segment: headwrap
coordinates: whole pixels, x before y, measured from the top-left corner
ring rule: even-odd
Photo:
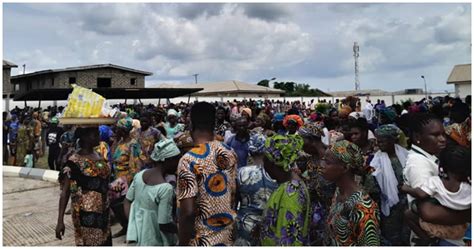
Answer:
[[[137,129],[141,128],[140,120],[136,119],[134,119],[133,118],[132,123],[133,128]]]
[[[334,145],[335,143],[339,141],[344,140],[344,133],[333,130],[329,131],[329,143],[330,145]]]
[[[313,121],[311,122],[316,122],[317,118],[318,120],[319,115],[317,113],[314,113],[310,114],[309,120]]]
[[[350,117],[357,119],[361,118],[365,118],[365,116],[363,112],[352,112],[349,114],[349,118]]]
[[[270,122],[270,118],[267,114],[262,111],[262,113],[261,111],[257,117],[257,119],[259,119],[263,120],[265,124],[268,124]]]
[[[125,112],[121,112],[117,115],[119,116],[117,117],[122,119],[123,118],[127,118],[128,116],[129,115]]]
[[[251,134],[250,139],[248,143],[249,152],[252,154],[262,154],[264,151],[265,146],[266,138],[261,132],[255,132]]]
[[[274,115],[273,122],[273,123],[280,122],[282,122],[284,120],[285,116],[285,114],[283,113],[277,113]]]
[[[304,125],[304,121],[302,119],[299,115],[294,115],[294,114],[292,115],[287,115],[283,121],[283,125],[285,128],[288,127],[289,122],[293,122],[296,123],[298,128]]]
[[[401,133],[401,130],[396,126],[392,124],[386,124],[388,125],[383,125],[376,129],[375,131],[375,135],[378,136],[385,137],[389,137],[394,139],[398,139]]]
[[[174,116],[178,117],[178,112],[174,109],[169,109],[167,113],[167,116]]]
[[[181,149],[185,148],[194,147],[194,143],[192,138],[189,132],[180,132],[175,135],[174,140],[177,146]]]
[[[355,174],[361,175],[365,174],[364,165],[364,161],[363,154],[360,148],[356,145],[346,140],[342,140],[337,142],[331,146],[330,150],[334,155],[335,157],[343,162],[346,168],[350,168]]]
[[[176,156],[180,154],[180,151],[172,139],[162,139],[162,140],[156,143],[154,147],[154,149],[150,157],[154,161],[158,162],[162,162],[169,158]]]
[[[279,135],[275,135],[265,141],[265,154],[267,158],[281,168],[286,172],[290,171],[290,166],[299,156],[298,152],[302,149],[304,141],[301,136],[297,135],[285,135],[287,136]]]
[[[339,115],[340,118],[347,118],[352,111],[351,107],[347,106],[343,106],[339,111],[338,115]]]
[[[324,122],[320,122],[322,121],[318,122],[307,123],[299,129],[298,133],[303,137],[320,137],[324,136],[324,130],[323,132],[324,126]]]
[[[471,120],[469,116],[464,122],[460,123],[455,123],[445,127],[445,133],[452,139],[460,145],[469,148],[471,147]]]
[[[241,112],[241,115],[243,112],[247,113],[251,118],[252,114],[252,110],[249,108],[243,108]]]
[[[121,128],[127,130],[129,133],[133,128],[133,120],[131,118],[127,117],[128,118],[123,118],[118,121],[116,126],[118,127],[116,128]]]
[[[101,141],[108,141],[113,134],[113,133],[110,127],[106,125],[100,125],[99,128],[100,137]]]
[[[397,115],[395,111],[390,108],[383,108],[385,109],[381,109],[380,112],[381,115],[384,116],[391,122],[395,121],[395,119]]]
[[[59,119],[57,117],[53,117],[50,122],[52,124],[58,124],[59,123]]]

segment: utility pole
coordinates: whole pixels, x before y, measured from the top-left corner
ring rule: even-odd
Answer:
[[[359,46],[357,42],[354,42],[353,50],[354,54],[353,54],[355,62],[355,89],[356,91],[360,90],[359,73],[358,59],[359,55]]]
[[[423,78],[424,82],[425,94],[426,102],[428,100],[428,96],[427,89],[426,80],[424,75],[422,75],[421,78]]]
[[[21,65],[23,66],[23,74],[25,74],[25,72],[26,64]]]
[[[195,77],[195,83],[197,86],[197,76],[200,74],[196,74],[192,75]],[[198,97],[196,95],[195,100],[198,101]],[[188,102],[189,104],[189,100],[190,94],[188,98]]]

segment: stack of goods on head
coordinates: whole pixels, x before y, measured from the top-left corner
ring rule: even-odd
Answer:
[[[68,99],[68,103],[61,116],[60,123],[67,124],[110,124],[115,122],[114,116],[117,112],[116,110],[109,107],[105,98],[89,89],[78,86],[73,83],[73,90]]]

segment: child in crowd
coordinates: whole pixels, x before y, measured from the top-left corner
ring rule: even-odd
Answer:
[[[421,200],[430,198],[430,201],[434,201],[443,206],[455,210],[467,210],[471,208],[471,187],[470,183],[471,169],[471,154],[469,149],[457,145],[455,146],[446,148],[440,155],[440,161],[439,176],[432,177],[420,188],[412,188],[404,184],[401,190],[411,195],[417,199],[414,203]],[[405,212],[405,217],[411,229],[423,240],[433,240],[434,238],[454,240],[462,240],[465,234],[467,228],[467,224],[448,226],[429,223],[421,220],[416,212],[416,206]]]
[[[174,190],[172,185],[166,181],[165,175],[176,172],[180,156],[180,151],[172,139],[164,139],[155,144],[155,148],[150,157],[154,162],[154,168],[144,170],[136,174],[126,196],[124,203],[125,214],[129,221],[126,239],[137,243],[137,246],[172,246],[176,244],[177,240],[176,236],[177,228],[173,220],[173,216]]]
[[[33,154],[32,150],[29,150],[28,149],[27,154],[24,159],[24,163],[26,167],[31,168],[33,167]]]

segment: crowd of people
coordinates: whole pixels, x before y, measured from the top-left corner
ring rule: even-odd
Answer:
[[[357,246],[470,245],[471,195],[471,107],[470,95],[464,100],[447,96],[388,106],[380,100],[374,105],[367,99],[350,96],[335,102],[287,102],[264,100],[251,100],[212,103],[202,102],[159,105],[116,105],[122,114],[114,125],[60,125],[61,107],[15,109],[3,114],[4,164],[34,167],[47,149],[49,169],[60,171],[60,195],[56,237],[60,240],[65,233],[64,216],[71,213],[76,245],[95,246],[112,244],[112,238],[123,236],[128,243],[139,246],[163,246],[182,245],[205,246]],[[117,234],[111,234],[111,223],[119,223],[122,228]],[[69,199],[72,207],[67,210]]]

